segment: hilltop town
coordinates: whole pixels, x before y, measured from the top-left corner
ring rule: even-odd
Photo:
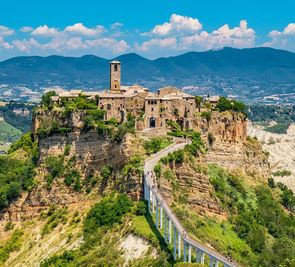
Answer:
[[[69,101],[83,96],[85,99],[94,101],[98,108],[104,111],[104,120],[114,119],[118,122],[121,123],[127,120],[127,114],[134,116],[137,120],[135,128],[138,132],[149,128],[168,128],[169,122],[174,121],[178,123],[182,130],[194,129],[196,126],[194,121],[195,113],[201,111],[201,97],[198,102],[195,96],[185,93],[181,90],[174,87],[165,87],[160,89],[156,92],[151,92],[146,88],[137,84],[130,86],[125,86],[121,85],[121,62],[113,60],[110,64],[110,90],[99,92],[85,92],[81,90],[73,90],[64,92],[51,96],[51,104],[54,106],[60,106],[65,101]],[[217,104],[219,97],[214,96],[205,99],[210,106],[210,108]]]

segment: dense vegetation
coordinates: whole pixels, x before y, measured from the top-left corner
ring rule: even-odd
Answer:
[[[18,197],[23,190],[30,190],[34,184],[34,179],[35,173],[34,169],[36,165],[38,153],[36,143],[32,139],[32,135],[29,133],[27,133],[14,144],[12,146],[7,156],[0,156],[0,210],[8,206],[11,201]],[[23,154],[20,158],[17,157]]]
[[[288,128],[295,120],[295,110],[294,106],[278,106],[272,105],[274,106],[268,105],[253,105],[248,108],[247,113],[250,120],[265,126],[265,130],[273,133],[284,134],[286,133]],[[276,122],[277,124],[271,126],[267,125],[272,121]]]
[[[215,165],[210,165],[207,169],[203,170],[208,175],[213,186],[216,197],[220,200],[221,205],[228,215],[228,222],[221,222],[205,217],[201,217],[189,211],[178,206],[174,209],[190,232],[202,240],[210,243],[221,252],[247,266],[294,266],[287,263],[295,260],[295,221],[294,214],[289,212],[294,212],[295,198],[292,192],[282,185],[272,188],[265,185],[261,185],[251,186],[247,184],[244,178],[237,173],[230,173]],[[290,211],[287,213],[283,206]]]
[[[10,124],[5,121],[0,121],[0,142],[7,142],[11,143],[16,141],[21,135],[22,134],[21,131],[14,127]]]
[[[145,141],[144,146],[145,150],[148,155],[156,153],[161,150],[173,143],[172,142],[169,138],[163,137],[155,137],[147,141]]]
[[[101,201],[93,206],[88,213],[84,221],[84,242],[81,247],[75,250],[66,251],[60,255],[56,255],[48,259],[41,264],[42,267],[89,266],[121,266],[124,261],[118,247],[118,240],[116,237],[126,234],[131,231],[148,239],[156,246],[160,244],[157,237],[151,230],[149,225],[144,217],[147,216],[145,203],[141,202],[132,202],[125,194],[110,194],[102,199]],[[141,259],[135,261],[132,266],[168,266],[167,257],[166,253],[161,253],[161,257],[155,259],[150,256],[145,256]],[[132,227],[128,227],[131,223]]]
[[[12,252],[19,250],[22,244],[22,240],[21,238],[23,235],[23,231],[19,229],[16,229],[12,234],[10,238],[5,242],[0,244],[0,263],[1,265],[5,263],[5,262],[9,257]]]
[[[229,110],[240,112],[245,112],[245,105],[241,102],[240,101],[227,99],[226,97],[220,97],[216,106],[221,112]]]
[[[24,133],[29,131],[30,129],[32,117],[32,112],[35,107],[35,105],[22,103],[17,103],[13,101],[11,101],[5,105],[0,107],[0,112],[7,123],[8,123],[17,129]],[[28,111],[28,115],[18,114],[14,112],[15,110],[24,111]]]
[[[249,106],[247,112],[249,119],[254,122],[266,122],[275,121],[278,123],[288,123],[294,121],[295,121],[295,107],[293,106],[288,106],[266,105],[252,105],[254,106]]]

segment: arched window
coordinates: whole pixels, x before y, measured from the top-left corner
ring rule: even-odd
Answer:
[[[114,71],[117,72],[118,70],[118,65],[116,63],[114,66]]]
[[[155,128],[156,126],[156,121],[154,117],[151,117],[149,122],[151,123],[149,123],[150,125],[149,124],[150,128]]]

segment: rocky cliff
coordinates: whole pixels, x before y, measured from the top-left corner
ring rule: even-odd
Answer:
[[[170,204],[174,202],[181,203],[189,205],[190,209],[202,215],[217,216],[221,218],[227,217],[213,193],[214,189],[209,180],[208,169],[208,164],[216,164],[230,170],[247,176],[252,182],[258,181],[266,182],[270,172],[268,162],[268,156],[262,149],[261,144],[255,139],[247,137],[247,120],[244,115],[239,113],[225,112],[221,113],[217,112],[212,112],[210,119],[203,117],[197,117],[195,123],[196,131],[200,132],[206,146],[207,152],[192,160],[190,157],[186,157],[182,164],[163,165],[159,185],[161,191]]]
[[[231,170],[235,169],[239,169],[249,174],[254,173],[267,177],[269,174],[268,158],[267,153],[264,152],[260,143],[256,140],[247,136],[247,119],[243,114],[226,111],[221,113],[217,112],[213,112],[210,121],[200,117],[196,121],[196,129],[200,131],[208,147],[208,152],[206,155],[206,163],[214,163]]]
[[[33,121],[33,131],[38,142],[39,150],[39,159],[36,178],[35,178],[36,184],[30,192],[24,192],[21,197],[0,214],[0,219],[15,221],[19,221],[32,218],[51,205],[73,205],[89,201],[89,193],[93,195],[96,199],[106,190],[114,190],[112,189],[124,190],[134,198],[139,199],[142,189],[142,185],[141,176],[136,174],[124,176],[121,172],[123,166],[125,166],[133,156],[141,152],[142,147],[139,140],[132,134],[125,134],[121,141],[114,141],[108,136],[103,136],[95,129],[85,129],[83,119],[84,114],[80,112],[71,114],[68,116],[61,116],[59,112],[40,111],[35,114]],[[46,161],[48,157],[52,157],[56,159],[62,158],[65,172],[53,180],[49,187],[47,182],[49,171]],[[74,190],[72,186],[65,185],[65,177],[73,170],[77,170],[81,180],[82,189]],[[110,176],[107,180],[102,178],[100,174],[101,170],[107,165],[111,170]],[[89,183],[89,177],[93,177],[91,183],[95,184],[93,189],[90,193],[88,189],[84,188],[84,184]],[[71,129],[64,132],[50,129],[55,124],[57,129]],[[46,130],[46,136],[40,135],[40,129]]]

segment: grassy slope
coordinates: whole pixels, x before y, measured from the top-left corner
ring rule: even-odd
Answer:
[[[8,123],[4,121],[0,121],[0,141],[5,142],[13,142],[19,138],[21,136],[22,132],[14,127]]]

